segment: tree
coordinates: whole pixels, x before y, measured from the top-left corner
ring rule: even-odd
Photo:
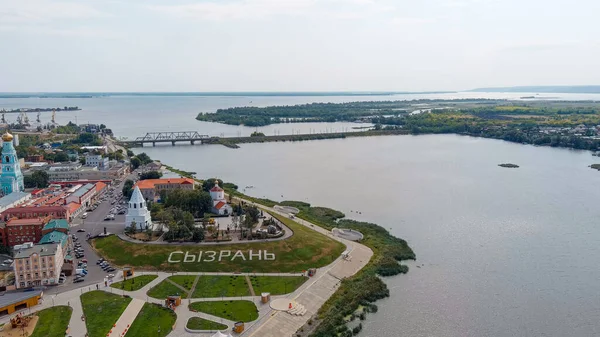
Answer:
[[[200,228],[194,227],[192,231],[192,241],[197,242],[203,241],[204,239],[204,232],[202,228]]]
[[[126,228],[126,233],[129,234],[135,234],[137,231],[137,225],[135,221],[136,220],[133,220],[130,226]]]
[[[162,173],[158,171],[150,171],[142,173],[139,179],[141,180],[152,179],[158,179],[162,177]]]
[[[139,159],[143,165],[148,164],[152,162],[152,159],[145,153],[141,153],[136,156]]]
[[[259,218],[260,212],[256,206],[247,206],[245,209],[244,224],[248,231],[247,237],[250,239],[251,237],[252,229],[256,223],[257,223]]]
[[[142,163],[140,159],[136,157],[132,157],[134,158],[131,158],[131,166],[133,169],[134,170],[138,168]]]
[[[57,162],[69,162],[70,160],[69,156],[64,152],[58,152],[54,157],[54,161]]]
[[[49,176],[47,172],[43,171],[36,171],[32,174],[27,176],[24,176],[24,184],[26,188],[44,188],[48,187],[49,183]]]
[[[133,189],[134,183],[132,180],[128,179],[129,180],[126,180],[123,186],[122,191],[123,196],[128,200],[130,199],[133,192]]]
[[[202,189],[207,192],[209,192],[215,185],[215,181],[218,181],[220,187],[224,186],[224,184],[222,180],[221,179],[209,178],[211,179],[204,180],[202,184]]]
[[[211,210],[212,206],[212,199],[207,192],[198,189],[190,190],[177,189],[169,191],[165,190],[160,191],[161,201],[165,207],[176,207],[182,210],[189,212],[195,216],[200,217]]]
[[[133,157],[136,155],[130,150],[128,148],[126,152],[128,157]]]

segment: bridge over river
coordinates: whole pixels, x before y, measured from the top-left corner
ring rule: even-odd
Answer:
[[[206,144],[219,144],[233,148],[239,148],[237,144],[246,143],[276,142],[283,141],[301,141],[310,140],[331,139],[351,137],[375,136],[407,134],[407,130],[376,130],[349,132],[325,133],[298,134],[288,135],[260,136],[232,137],[213,137],[206,135],[202,135],[195,131],[173,132],[151,132],[142,137],[138,137],[134,140],[124,140],[117,143],[134,147],[149,144],[156,146],[156,143],[170,143],[174,146],[178,143],[189,143],[193,145],[197,143]]]
[[[145,144],[151,144],[156,147],[156,143],[171,143],[175,146],[177,142],[185,142],[194,145],[197,141],[202,144],[209,143],[218,143],[219,137],[211,137],[207,135],[202,135],[195,131],[183,131],[181,132],[149,132],[144,136],[138,137],[134,140],[128,140],[120,141],[118,142],[124,145],[141,146]]]

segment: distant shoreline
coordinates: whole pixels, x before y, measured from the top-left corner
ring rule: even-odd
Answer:
[[[382,96],[399,95],[456,93],[456,91],[409,92],[375,91],[360,91],[330,92],[302,92],[297,92],[64,92],[48,93],[44,92],[38,93],[0,93],[0,99],[5,98],[90,98],[119,96],[160,97],[216,97],[220,96],[227,97],[243,97],[247,96],[254,97],[265,97],[274,96],[291,97],[314,96]]]

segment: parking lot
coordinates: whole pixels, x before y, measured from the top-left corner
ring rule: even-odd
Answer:
[[[94,286],[104,287],[104,281],[108,274],[113,274],[118,278],[122,277],[119,269],[109,273],[104,271],[96,263],[100,258],[92,248],[87,240],[88,235],[93,236],[103,233],[106,229],[106,233],[119,233],[124,230],[125,214],[116,214],[114,220],[103,220],[106,216],[118,203],[112,204],[111,203],[122,189],[124,180],[129,179],[134,177],[131,175],[115,186],[112,192],[113,196],[109,196],[108,190],[103,193],[104,201],[100,202],[96,209],[87,213],[87,217],[83,220],[81,216],[73,220],[71,227],[71,232],[77,239],[72,241],[74,247],[78,242],[84,255],[79,259],[75,258],[75,253],[73,248],[74,268],[73,275],[66,278],[64,283],[56,287],[56,291],[52,288],[48,289],[51,294],[53,291],[62,292],[86,286],[96,287]],[[84,259],[87,259],[87,273],[82,282],[74,283],[75,276],[75,271],[79,262]]]

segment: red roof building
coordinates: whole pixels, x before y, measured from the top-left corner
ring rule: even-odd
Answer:
[[[33,242],[37,243],[42,237],[42,228],[52,219],[49,217],[38,217],[40,218],[26,219],[12,219],[7,222],[4,231],[4,235],[2,235],[2,243],[6,246],[11,246],[9,247],[27,242]]]
[[[141,193],[146,200],[153,200],[157,199],[160,195],[160,191],[165,190],[184,189],[193,190],[195,187],[195,180],[188,178],[167,178],[163,179],[151,179],[141,180],[136,183],[134,187],[139,187]]]

